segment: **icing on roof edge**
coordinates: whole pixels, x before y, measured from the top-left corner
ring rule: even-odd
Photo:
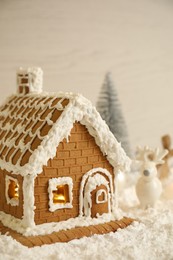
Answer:
[[[42,172],[44,164],[46,166],[48,160],[55,157],[57,148],[60,142],[65,138],[68,140],[71,130],[75,121],[77,121],[86,126],[89,132],[95,139],[96,143],[100,148],[103,154],[106,155],[108,160],[113,167],[118,167],[123,170],[128,170],[130,165],[131,161],[127,156],[122,148],[120,143],[118,143],[116,139],[110,131],[106,123],[102,119],[100,115],[90,101],[79,94],[67,93],[60,92],[58,93],[52,93],[44,92],[38,95],[41,97],[51,97],[66,98],[70,100],[69,104],[65,108],[63,114],[59,118],[54,124],[52,128],[47,135],[43,140],[41,144],[33,153],[30,158],[28,163],[23,166],[18,165],[14,165],[10,162],[6,162],[0,159],[1,168],[14,173],[15,174],[20,174],[23,176],[30,174],[32,175],[36,175]],[[26,96],[29,96],[39,97],[33,93]],[[12,95],[9,99],[17,95]]]

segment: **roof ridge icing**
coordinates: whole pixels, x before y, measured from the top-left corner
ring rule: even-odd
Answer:
[[[61,92],[55,93],[43,92],[38,94],[34,93],[29,93],[26,95],[11,95],[0,109],[0,125],[1,129],[0,136],[0,152],[1,156],[0,161],[1,168],[16,174],[27,175],[29,174],[36,175],[42,172],[43,165],[47,165],[47,161],[56,155],[56,149],[61,141],[65,138],[68,140],[73,124],[77,121],[86,126],[90,134],[94,137],[97,144],[101,150],[107,157],[111,165],[127,170],[130,164],[130,160],[126,155],[120,143],[118,143],[106,124],[102,119],[100,115],[90,101],[80,94],[75,94],[71,92]],[[36,146],[36,140],[40,144]],[[28,142],[26,144],[26,138]]]

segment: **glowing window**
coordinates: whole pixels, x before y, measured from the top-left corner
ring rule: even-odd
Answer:
[[[6,188],[5,193],[6,191],[6,196],[7,204],[9,204],[13,206],[15,206],[19,205],[19,184],[17,179],[13,178],[12,177],[7,175],[6,178]]]
[[[66,185],[59,185],[55,188],[57,189],[53,191],[53,203],[60,203],[65,204],[70,202],[69,199],[69,188],[68,184],[64,184]]]
[[[68,177],[61,177],[57,178],[53,178],[49,180],[49,185],[48,189],[49,197],[49,210],[53,212],[54,211],[58,209],[66,208],[70,208],[74,207],[72,205],[73,196],[72,192],[73,188],[73,183],[72,178]]]

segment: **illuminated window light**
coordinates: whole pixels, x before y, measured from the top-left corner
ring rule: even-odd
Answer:
[[[60,209],[67,208],[69,209],[74,207],[73,206],[72,202],[73,200],[73,179],[70,177],[60,177],[56,178],[53,178],[49,179],[48,191],[49,197],[49,211],[53,212]]]
[[[6,178],[6,187],[5,191],[7,204],[10,204],[12,206],[18,206],[19,204],[19,184],[17,179],[7,175]]]
[[[16,181],[10,180],[10,182],[8,190],[8,195],[10,199],[13,199],[18,200],[19,198],[19,187],[18,183],[14,182]]]
[[[67,184],[63,185],[60,185],[55,188],[57,189],[53,191],[53,203],[60,203],[64,204],[69,202],[69,188]]]

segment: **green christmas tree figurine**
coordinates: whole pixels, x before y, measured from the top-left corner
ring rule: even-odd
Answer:
[[[101,116],[106,122],[112,132],[116,138],[121,144],[124,149],[129,156],[131,155],[131,151],[129,143],[127,127],[125,121],[121,108],[121,106],[118,97],[117,91],[113,83],[111,76],[112,75],[108,72],[105,77],[100,93],[97,103],[97,109]]]

